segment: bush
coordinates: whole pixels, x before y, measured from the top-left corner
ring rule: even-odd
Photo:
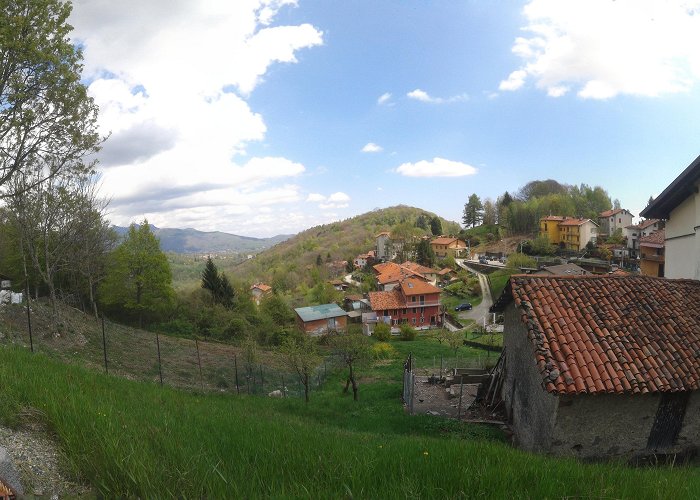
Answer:
[[[391,340],[391,329],[389,325],[385,323],[378,323],[374,329],[373,336],[378,340],[384,342]]]
[[[414,341],[417,335],[417,331],[414,328],[407,324],[402,324],[400,328],[400,339],[403,341]]]
[[[396,357],[396,349],[390,344],[386,342],[380,342],[371,347],[372,355],[374,359],[390,359]]]

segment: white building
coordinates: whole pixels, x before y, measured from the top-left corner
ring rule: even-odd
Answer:
[[[666,220],[665,231],[665,278],[687,278],[700,280],[700,209],[700,155],[648,206],[641,212],[641,216]]]

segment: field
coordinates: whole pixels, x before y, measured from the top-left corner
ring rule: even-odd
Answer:
[[[408,416],[400,403],[402,362],[410,351],[420,360],[451,353],[449,348],[424,335],[412,342],[391,341],[395,356],[360,369],[360,401],[342,393],[343,372],[333,370],[307,406],[298,398],[276,399],[244,395],[211,393],[162,387],[153,382],[140,382],[101,373],[97,364],[91,369],[79,366],[81,358],[73,354],[72,364],[62,363],[56,353],[32,354],[24,347],[8,346],[0,347],[0,418],[5,425],[21,426],[29,415],[43,423],[60,444],[71,468],[91,485],[97,495],[134,497],[291,498],[563,498],[692,498],[700,495],[700,477],[694,467],[632,469],[616,463],[592,465],[570,460],[556,460],[514,450],[491,428],[428,416]],[[460,348],[465,359],[477,354],[478,350]]]

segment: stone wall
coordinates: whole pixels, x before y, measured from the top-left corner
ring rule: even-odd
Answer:
[[[506,355],[505,376],[502,395],[508,416],[512,426],[517,445],[524,449],[534,451],[546,451],[550,448],[558,404],[558,397],[546,392],[543,386],[543,380],[536,363],[534,347],[515,307],[513,302],[505,310],[504,345]]]

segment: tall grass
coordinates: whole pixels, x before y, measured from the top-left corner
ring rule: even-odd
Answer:
[[[469,428],[459,423],[402,414],[398,397],[400,385],[368,382],[361,389],[361,401],[356,404],[339,395],[340,379],[335,380],[307,406],[297,399],[276,400],[226,395],[200,395],[101,375],[76,366],[66,366],[45,357],[10,348],[0,348],[0,417],[7,423],[18,423],[21,410],[31,407],[58,437],[70,462],[102,495],[153,498],[167,497],[256,498],[260,497],[297,498],[400,498],[411,497],[438,498],[480,497],[499,498],[555,498],[565,497],[690,498],[700,496],[700,479],[695,468],[632,470],[619,465],[584,465],[572,460],[557,460],[521,453],[483,435],[458,431]],[[380,380],[383,374],[395,374],[398,365],[381,365],[365,373]]]

